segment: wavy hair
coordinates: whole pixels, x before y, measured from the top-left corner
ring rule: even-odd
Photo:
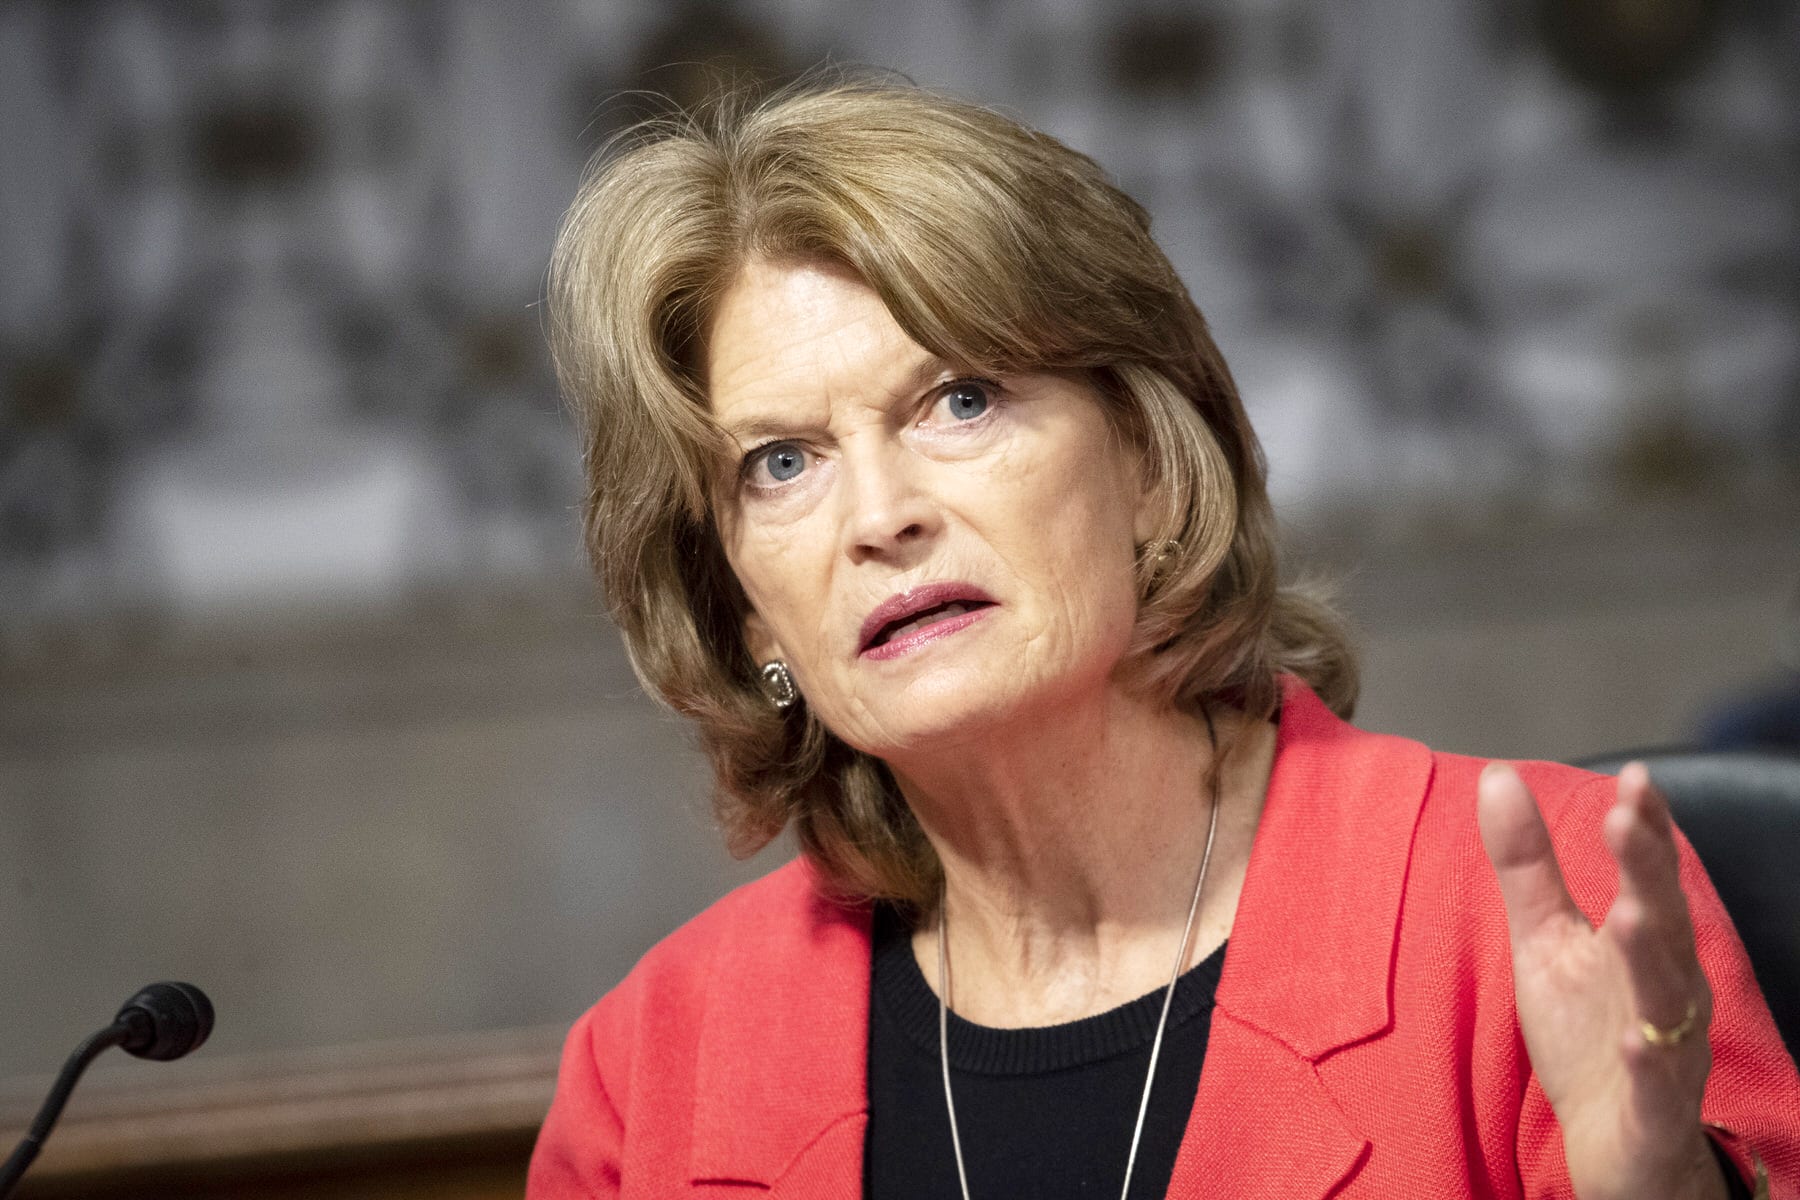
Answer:
[[[1295,673],[1346,717],[1357,695],[1356,663],[1340,618],[1304,588],[1281,586],[1263,456],[1226,365],[1198,309],[1151,235],[1149,215],[1086,156],[993,110],[903,83],[836,79],[803,83],[761,100],[725,97],[700,110],[641,123],[597,157],[561,227],[549,280],[550,336],[560,379],[581,431],[585,475],[584,528],[588,551],[637,673],[650,693],[695,722],[716,774],[715,808],[733,853],[749,855],[791,825],[801,849],[841,893],[929,909],[941,878],[936,856],[883,764],[834,737],[803,704],[779,713],[763,698],[742,633],[748,603],[727,563],[713,520],[712,482],[729,444],[711,420],[702,387],[704,334],[719,299],[749,260],[826,262],[849,270],[874,290],[911,340],[938,357],[990,372],[1071,371],[1086,375],[1115,426],[1137,447],[1162,508],[1153,547],[1177,542],[1180,553],[1139,561],[1139,616],[1123,670],[1150,697],[1190,709],[1214,699],[1266,717],[1277,708],[1280,673]]]

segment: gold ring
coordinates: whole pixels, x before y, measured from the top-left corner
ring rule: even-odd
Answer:
[[[1648,1021],[1639,1020],[1639,1028],[1644,1039],[1650,1046],[1663,1047],[1673,1047],[1683,1041],[1697,1026],[1698,1006],[1697,1001],[1690,1000],[1683,1018],[1677,1025],[1667,1028],[1661,1028]]]

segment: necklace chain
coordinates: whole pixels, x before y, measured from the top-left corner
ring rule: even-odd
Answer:
[[[1132,1136],[1120,1199],[1127,1200],[1173,996],[1190,948],[1215,837],[1220,797],[1220,769],[1217,757],[1217,744],[1210,713],[1205,714],[1214,752],[1210,789],[1211,809],[1205,845],[1184,928],[1151,1047],[1149,1064]],[[947,891],[940,894],[937,923],[939,1048],[945,1097],[962,1200],[971,1200],[957,1120],[948,1059],[947,1036],[950,982],[947,943]]]

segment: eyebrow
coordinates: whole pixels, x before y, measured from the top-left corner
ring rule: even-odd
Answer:
[[[741,444],[770,437],[790,436],[808,428],[808,424],[773,415],[753,415],[741,420],[722,424],[723,431]],[[886,402],[890,405],[916,395],[941,377],[957,370],[955,364],[936,355],[928,353],[888,391]]]

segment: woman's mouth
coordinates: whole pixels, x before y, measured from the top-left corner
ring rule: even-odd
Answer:
[[[878,647],[897,639],[905,638],[915,631],[940,621],[964,614],[985,605],[974,603],[952,602],[926,611],[910,619],[885,626],[877,635],[871,646]]]
[[[861,655],[881,659],[894,657],[966,627],[995,605],[993,600],[969,585],[937,583],[897,595],[877,608],[864,623]]]

